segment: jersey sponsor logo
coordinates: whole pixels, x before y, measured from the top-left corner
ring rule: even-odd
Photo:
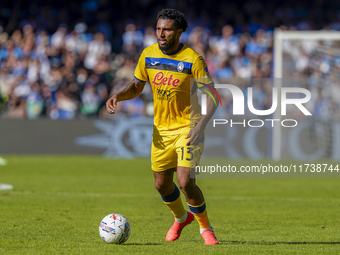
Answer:
[[[173,79],[173,75],[171,73],[170,77],[165,77],[164,73],[162,72],[158,72],[154,77],[152,83],[158,86],[161,85],[166,85],[176,87],[179,85],[180,81],[180,79]]]
[[[184,64],[185,63],[182,62],[178,63],[177,68],[178,72],[182,72],[184,68]]]
[[[157,61],[153,63],[150,64],[153,66],[154,66],[159,63],[161,63]]]
[[[171,92],[170,90],[166,90],[158,89],[157,87],[157,99],[160,100],[164,100],[169,101],[171,97]]]

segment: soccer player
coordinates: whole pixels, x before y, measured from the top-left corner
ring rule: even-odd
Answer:
[[[114,114],[117,102],[134,98],[142,92],[145,84],[149,80],[153,91],[154,105],[154,126],[151,152],[152,168],[155,179],[155,186],[164,202],[174,215],[175,221],[165,237],[165,241],[174,241],[180,237],[182,229],[196,218],[200,227],[200,232],[206,245],[214,245],[218,243],[208,219],[205,199],[201,191],[195,182],[195,178],[190,178],[190,173],[194,166],[199,164],[200,156],[203,152],[204,140],[204,129],[217,107],[211,97],[207,97],[207,114],[202,116],[197,96],[197,88],[202,85],[207,78],[211,83],[203,85],[205,90],[209,89],[212,81],[205,62],[201,56],[193,50],[180,42],[180,36],[188,28],[188,23],[183,13],[173,9],[164,9],[158,13],[156,32],[158,43],[145,48],[140,57],[134,75],[133,81],[121,92],[112,96],[106,103],[108,114]],[[183,193],[190,210],[185,210],[180,197],[180,189]],[[178,188],[173,181],[173,172],[177,172]],[[190,87],[190,78],[194,78],[197,82]]]

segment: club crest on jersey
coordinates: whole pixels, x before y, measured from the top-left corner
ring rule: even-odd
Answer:
[[[177,68],[178,72],[182,72],[184,68],[184,64],[185,63],[182,62],[178,63]]]

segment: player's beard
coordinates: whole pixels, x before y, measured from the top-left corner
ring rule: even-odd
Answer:
[[[165,46],[160,46],[159,42],[159,38],[158,41],[159,49],[163,51],[166,50],[167,50],[171,48],[175,45],[176,41],[176,38],[174,37],[172,38],[171,38]]]

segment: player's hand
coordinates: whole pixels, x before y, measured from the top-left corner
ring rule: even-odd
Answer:
[[[204,129],[199,125],[198,125],[191,129],[186,139],[190,139],[189,140],[186,144],[186,146],[193,145],[198,145],[200,143],[202,136],[204,132]]]
[[[115,108],[117,104],[117,97],[118,96],[114,95],[112,97],[108,99],[106,103],[106,107],[107,113],[111,114],[115,114]]]

